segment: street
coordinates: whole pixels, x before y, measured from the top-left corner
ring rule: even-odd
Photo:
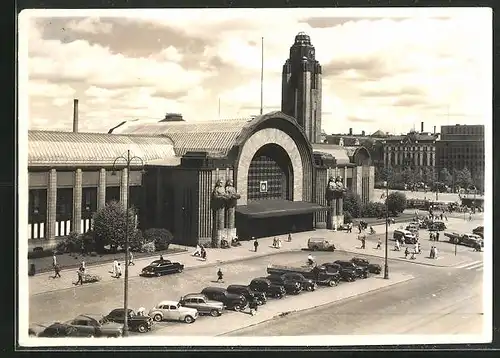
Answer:
[[[233,336],[287,336],[310,335],[354,335],[377,334],[480,334],[482,327],[482,267],[439,269],[428,268],[414,264],[414,272],[418,270],[420,276],[410,281],[385,289],[363,295],[347,301],[334,303],[320,308],[294,313],[278,319],[227,334]]]

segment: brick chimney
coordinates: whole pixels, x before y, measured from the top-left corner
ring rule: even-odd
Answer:
[[[351,137],[353,133],[352,128],[349,128],[349,134]]]
[[[362,129],[361,136],[365,136],[365,131],[363,130]]]
[[[421,122],[421,133],[425,132],[424,131],[424,122]]]
[[[434,126],[433,129],[433,133],[436,134],[436,126]]]
[[[78,119],[79,121],[78,114],[79,116],[78,109],[78,99],[74,99],[74,104],[73,121],[73,131],[74,133],[78,133],[78,125],[79,127]]]

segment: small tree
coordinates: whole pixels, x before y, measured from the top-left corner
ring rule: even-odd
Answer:
[[[362,217],[371,218],[380,218],[385,216],[385,207],[384,203],[378,202],[368,202],[363,206],[362,213]]]
[[[102,252],[105,246],[109,245],[114,252],[119,246],[123,247],[125,243],[125,237],[127,218],[127,214],[125,209],[122,204],[116,201],[111,201],[93,215],[93,229],[96,246],[96,250]],[[129,242],[132,242],[137,234],[137,230],[135,227],[135,210],[131,207],[128,212],[128,226]]]
[[[167,250],[170,244],[173,240],[173,236],[168,230],[161,228],[152,228],[144,231],[144,241],[148,243],[151,242],[155,242],[155,247],[157,251]]]
[[[439,178],[438,180],[446,185],[451,187],[453,183],[453,177],[451,173],[449,172],[447,168],[442,168],[440,172],[439,173]]]
[[[388,182],[392,179],[393,175],[393,171],[392,168],[388,167],[384,167],[380,172],[380,180],[383,181],[388,181]]]
[[[472,186],[473,182],[471,174],[469,170],[466,167],[456,173],[456,178],[455,180],[457,185],[459,185],[463,188],[468,188],[471,184]]]
[[[433,168],[425,167],[422,172],[422,176],[423,182],[427,185],[432,187],[435,181],[435,175],[434,170]]]
[[[414,184],[415,181],[413,180],[415,179],[413,171],[409,168],[405,168],[401,173],[401,176],[403,183],[410,186]]]
[[[350,190],[348,190],[344,198],[343,203],[343,211],[345,212],[349,212],[352,217],[356,218],[360,217],[362,208],[362,202],[360,196]]]
[[[387,204],[388,210],[390,214],[395,216],[402,212],[406,209],[407,205],[406,195],[404,193],[398,192],[394,192],[390,193],[386,200],[387,200]]]

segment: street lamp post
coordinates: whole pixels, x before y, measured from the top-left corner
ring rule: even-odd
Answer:
[[[123,336],[128,336],[128,289],[129,267],[129,209],[130,207],[129,202],[130,174],[130,170],[131,164],[133,160],[137,160],[141,162],[141,167],[144,167],[144,161],[139,157],[135,156],[131,156],[130,150],[127,150],[127,156],[120,156],[115,159],[113,165],[112,174],[116,174],[116,166],[117,162],[121,160],[125,162],[125,168],[127,169],[126,184],[126,190],[127,196],[125,208],[126,215],[125,230],[125,259],[124,288],[124,315]]]
[[[385,258],[384,275],[384,279],[389,279],[388,257],[388,182],[384,180],[384,185],[386,189],[386,200],[385,221]]]

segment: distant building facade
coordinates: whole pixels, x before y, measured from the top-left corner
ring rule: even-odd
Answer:
[[[407,168],[420,171],[425,168],[434,170],[436,163],[436,142],[438,138],[438,134],[434,133],[428,133],[423,131],[423,122],[421,132],[412,131],[405,135],[397,136],[392,136],[385,139],[384,146],[384,167],[391,168],[396,172],[400,172]]]
[[[446,167],[452,175],[455,170],[460,170],[467,168],[470,170],[473,181],[477,188],[484,190],[485,151],[484,146],[484,125],[455,125],[451,125],[441,126],[441,135],[440,139],[436,144],[436,165],[438,171]]]

